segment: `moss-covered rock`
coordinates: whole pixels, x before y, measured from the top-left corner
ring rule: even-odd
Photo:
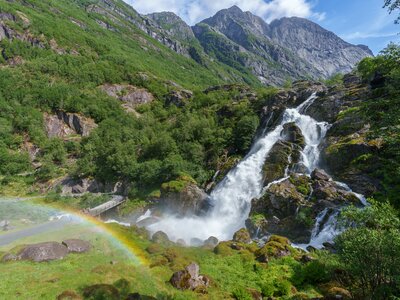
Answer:
[[[233,240],[235,242],[247,244],[251,243],[252,240],[250,235],[247,229],[243,228],[234,233]]]
[[[295,250],[294,248],[290,246],[290,242],[287,238],[275,235],[272,235],[264,246],[255,252],[255,255],[257,259],[261,262],[268,262],[269,258],[280,258],[282,257],[291,255]]]

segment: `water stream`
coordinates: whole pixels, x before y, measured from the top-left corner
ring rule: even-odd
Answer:
[[[160,230],[166,233],[171,240],[184,239],[189,245],[193,238],[204,240],[213,235],[221,240],[229,240],[237,230],[243,227],[250,211],[251,200],[262,195],[263,191],[263,182],[262,169],[267,155],[276,142],[282,139],[282,132],[285,124],[294,122],[301,130],[304,136],[306,145],[302,153],[302,162],[306,169],[306,174],[310,174],[318,164],[320,155],[319,146],[329,128],[329,124],[325,122],[318,122],[304,113],[317,97],[314,92],[306,101],[296,108],[286,109],[281,122],[276,128],[260,137],[253,145],[247,156],[233,169],[227,175],[216,187],[210,195],[210,201],[212,205],[211,211],[205,216],[199,217],[195,216],[182,218],[171,215],[164,216],[157,222],[147,227],[153,233]],[[283,181],[286,177],[277,181]]]

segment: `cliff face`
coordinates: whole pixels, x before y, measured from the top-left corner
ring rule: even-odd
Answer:
[[[366,46],[349,44],[331,32],[326,30],[309,20],[295,17],[276,20],[268,25],[263,19],[248,12],[244,12],[237,6],[222,10],[212,17],[207,19],[192,27],[188,25],[178,16],[171,12],[163,12],[146,15],[141,15],[127,5],[121,5],[118,1],[102,0],[96,4],[88,6],[89,11],[101,14],[109,18],[131,23],[159,42],[178,53],[194,60],[203,66],[207,66],[216,62],[241,73],[256,76],[261,83],[269,85],[279,85],[288,80],[328,78],[337,73],[345,73],[350,71],[358,61],[367,56],[371,56],[372,52]]]

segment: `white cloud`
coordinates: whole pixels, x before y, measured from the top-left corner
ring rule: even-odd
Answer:
[[[145,14],[154,12],[169,11],[173,12],[180,16],[189,24],[194,24],[213,15],[219,10],[236,5],[245,11],[249,11],[261,17],[268,22],[276,18],[296,16],[315,19],[321,22],[325,17],[325,13],[317,12],[313,12],[313,4],[308,0],[222,0],[124,0],[141,13]]]

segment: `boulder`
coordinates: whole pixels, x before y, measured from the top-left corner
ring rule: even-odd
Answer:
[[[175,91],[171,91],[166,97],[166,104],[169,105],[174,105],[178,107],[182,107],[186,105],[186,102],[192,98],[194,93],[188,90],[173,90]]]
[[[157,300],[157,298],[151,296],[143,295],[142,295],[138,293],[132,293],[130,294],[129,294],[125,300]]]
[[[44,113],[44,119],[45,127],[48,137],[58,137],[62,138],[70,136],[76,134],[78,134],[84,137],[89,136],[89,135],[93,129],[97,128],[97,124],[95,123],[93,119],[74,113],[68,113],[64,111],[59,111],[55,114],[50,114]]]
[[[248,244],[252,242],[251,236],[246,228],[243,228],[234,233],[233,240],[233,241],[239,243]]]
[[[266,244],[255,252],[255,255],[258,261],[263,262],[268,262],[268,258],[270,257],[279,258],[291,255],[294,250],[290,245],[290,241],[286,238],[280,236],[272,235],[268,240]]]
[[[320,169],[315,169],[311,174],[311,179],[316,180],[328,181],[332,179],[331,178],[324,170]]]
[[[191,246],[196,247],[200,247],[204,245],[204,241],[198,238],[191,238],[190,243]]]
[[[82,300],[82,297],[78,295],[75,291],[67,290],[58,295],[56,299],[59,300]]]
[[[168,235],[162,231],[158,231],[152,235],[152,240],[154,243],[163,244],[169,244],[170,242]]]
[[[192,263],[185,268],[185,269],[174,273],[170,279],[170,283],[176,288],[182,290],[194,290],[203,289],[208,287],[210,283],[209,279],[205,276],[199,275],[199,267],[196,263]]]
[[[213,236],[210,237],[206,240],[204,242],[204,246],[207,247],[213,248],[217,246],[219,242],[218,238],[217,238]]]
[[[97,284],[83,288],[83,296],[87,299],[100,299],[115,300],[119,300],[121,299],[120,294],[117,288],[112,285],[108,284]]]
[[[18,255],[18,260],[30,260],[36,262],[42,262],[46,261],[63,259],[68,253],[67,247],[59,243],[55,242],[43,242],[45,243],[40,243],[26,246],[22,249]]]
[[[128,111],[133,110],[140,105],[150,103],[154,101],[154,96],[144,88],[139,88],[131,85],[121,84],[106,84],[98,87],[110,96],[119,100],[123,103],[123,107]]]
[[[210,205],[208,201],[209,198],[205,191],[201,189],[197,186],[195,182],[188,178],[177,178],[179,179],[166,183],[162,184],[161,193],[161,200],[160,204],[163,210],[167,210],[172,213],[180,216],[201,215],[205,213],[209,208]]]
[[[62,244],[67,247],[68,251],[68,252],[77,253],[81,253],[88,252],[91,248],[91,244],[88,242],[83,240],[77,239],[69,239],[63,241]]]

